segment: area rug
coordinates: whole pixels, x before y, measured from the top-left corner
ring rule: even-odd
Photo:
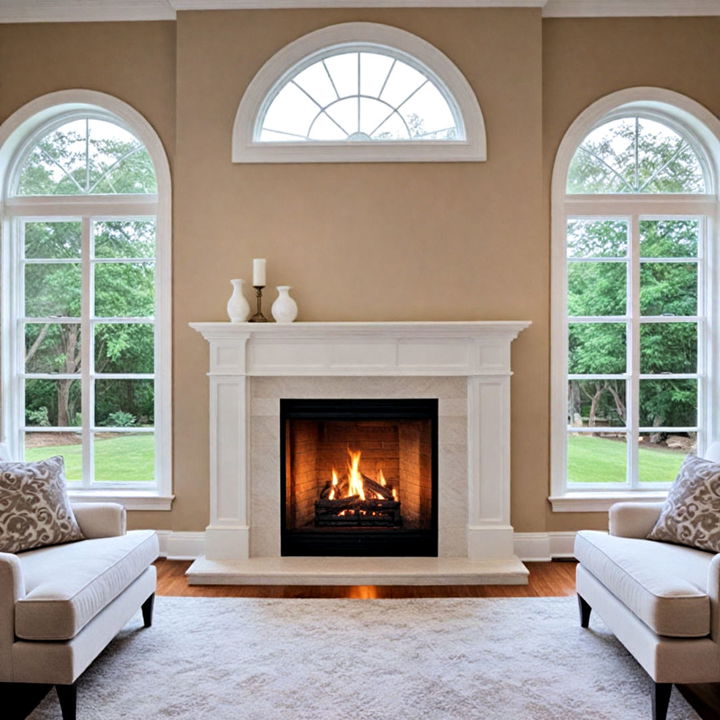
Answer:
[[[144,631],[139,616],[133,619],[79,681],[79,720],[186,718],[196,720],[477,720],[647,720],[650,716],[650,679],[594,615],[589,632],[578,627],[575,598],[336,600],[205,598],[157,598],[154,626]],[[678,692],[673,690],[669,720],[696,720],[697,716]],[[34,720],[55,720],[61,717],[55,694],[51,692],[30,717]]]

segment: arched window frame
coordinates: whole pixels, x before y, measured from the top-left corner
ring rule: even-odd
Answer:
[[[411,162],[486,161],[486,136],[484,119],[476,96],[465,77],[446,55],[425,40],[402,29],[375,23],[353,22],[326,27],[303,36],[281,49],[265,63],[251,81],[241,99],[234,122],[232,138],[232,161],[238,163]],[[432,79],[457,108],[465,131],[466,140],[420,141],[321,142],[317,141],[287,142],[262,142],[254,139],[257,123],[277,87],[306,64],[315,61],[323,51],[333,50],[342,45],[358,45],[379,46],[402,59],[411,58],[425,68]]]
[[[604,511],[619,500],[649,500],[665,498],[668,489],[656,486],[640,487],[637,480],[629,487],[568,487],[567,476],[568,325],[567,302],[567,257],[566,226],[569,217],[626,217],[632,220],[642,216],[700,216],[704,218],[702,263],[704,271],[700,282],[698,316],[702,318],[701,339],[698,350],[698,452],[720,436],[720,360],[720,291],[716,279],[720,270],[720,247],[718,229],[720,206],[718,195],[720,178],[720,121],[699,103],[681,94],[660,88],[638,87],[615,92],[595,102],[578,116],[567,131],[557,151],[552,180],[551,261],[551,504],[555,512]],[[569,167],[575,152],[589,132],[608,121],[637,113],[658,120],[678,132],[689,141],[701,161],[707,185],[705,194],[568,194],[566,188]],[[632,427],[628,445],[634,442],[637,429]],[[630,351],[638,357],[639,350],[635,348]],[[637,296],[639,288],[633,288],[632,293]]]
[[[0,126],[0,227],[2,242],[0,253],[0,372],[2,379],[0,390],[0,444],[11,458],[22,457],[21,401],[18,382],[23,369],[19,367],[18,337],[16,320],[21,302],[14,277],[20,266],[16,251],[20,218],[103,217],[153,217],[156,223],[155,286],[155,400],[155,484],[128,488],[128,484],[120,481],[97,487],[72,488],[71,495],[74,501],[112,500],[124,504],[127,509],[169,510],[172,502],[171,405],[171,204],[171,178],[169,164],[161,140],[146,119],[128,104],[108,94],[82,89],[55,92],[39,97],[20,108]],[[144,145],[153,163],[157,184],[157,194],[14,196],[12,187],[22,163],[32,146],[50,131],[79,116],[111,121],[133,133]]]

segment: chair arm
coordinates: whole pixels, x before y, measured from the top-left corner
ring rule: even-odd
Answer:
[[[711,606],[711,637],[716,643],[720,642],[720,554],[716,554],[711,561],[708,570],[707,592],[710,598]]]
[[[651,503],[642,503],[620,502],[611,506],[609,512],[609,535],[631,538],[645,538],[655,525],[663,506],[663,502]]]
[[[9,682],[13,680],[12,656],[12,647],[15,638],[14,629],[15,603],[25,595],[25,591],[21,565],[17,556],[13,554],[0,552],[0,682]]]
[[[115,503],[73,503],[72,508],[83,535],[88,539],[118,536],[126,534],[126,511],[122,505]]]

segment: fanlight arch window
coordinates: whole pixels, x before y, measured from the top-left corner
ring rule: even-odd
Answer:
[[[715,217],[718,211],[717,181],[720,158],[720,123],[708,110],[682,95],[655,87],[623,90],[598,101],[581,114],[566,133],[557,154],[553,178],[552,353],[552,498],[554,510],[604,510],[608,491],[634,493],[667,490],[688,451],[700,452],[719,436],[720,418],[716,408],[720,382],[717,341],[719,292],[714,278],[720,253]]]
[[[671,121],[636,113],[607,120],[589,132],[578,147],[570,164],[567,180],[567,192],[573,194],[604,194],[627,193],[637,194],[682,193],[708,193],[708,169],[693,140],[686,130],[673,127]]]
[[[393,27],[369,23],[345,23],[310,33],[280,50],[262,67],[248,87],[239,105],[233,133],[233,161],[238,162],[309,162],[485,160],[485,124],[476,98],[465,77],[444,54],[421,38]]]
[[[34,460],[54,454],[65,457],[66,477],[74,493],[121,490],[117,498],[137,497],[128,506],[168,510],[171,486],[169,341],[170,239],[170,173],[162,143],[146,120],[123,102],[102,93],[78,90],[50,93],[21,108],[0,127],[0,179],[3,190],[2,337],[3,356],[2,438],[13,457]]]

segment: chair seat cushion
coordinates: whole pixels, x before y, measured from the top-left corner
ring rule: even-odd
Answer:
[[[707,593],[707,572],[714,553],[642,539],[619,537],[596,531],[581,531],[576,536],[575,555],[580,563],[642,621],[659,635],[671,637],[704,637],[710,633],[710,599]]]
[[[131,584],[159,556],[157,533],[149,531],[132,531],[120,536],[86,540],[71,544],[39,549],[18,554],[25,582],[26,596],[15,603],[15,635],[26,640],[67,640],[75,637],[88,622]]]

